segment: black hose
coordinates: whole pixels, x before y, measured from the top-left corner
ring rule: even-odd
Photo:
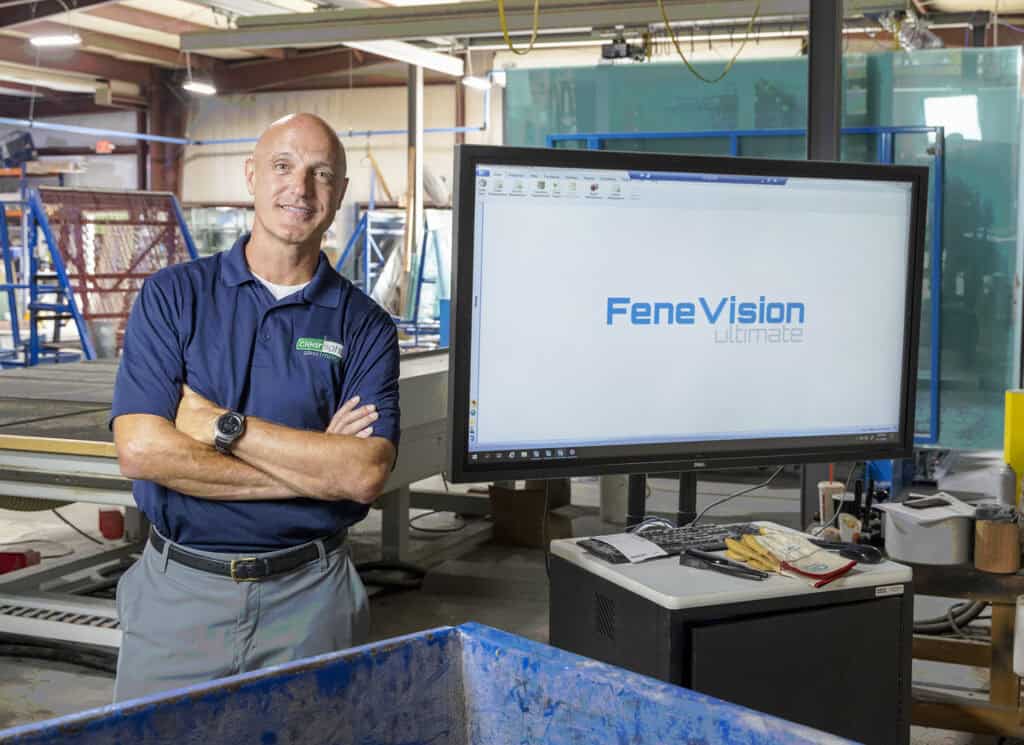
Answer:
[[[112,675],[116,675],[117,658],[115,654],[69,650],[64,648],[53,647],[31,644],[0,643],[0,657],[43,660],[64,663]]]
[[[426,575],[426,570],[416,565],[395,560],[383,560],[381,561],[370,561],[356,564],[355,567],[365,584],[370,584],[375,586],[399,590],[420,588]]]
[[[914,633],[921,634],[939,634],[952,632],[959,633],[961,629],[977,619],[990,603],[979,601],[958,604],[951,607],[945,615],[929,619],[915,620],[913,628]]]

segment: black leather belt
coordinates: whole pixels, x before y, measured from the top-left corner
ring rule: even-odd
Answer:
[[[168,558],[183,565],[209,573],[229,577],[237,582],[248,581],[257,581],[290,572],[309,562],[319,559],[319,550],[315,544],[308,543],[269,558],[249,557],[227,561],[208,558],[172,543],[168,548]],[[323,539],[324,550],[327,554],[340,546],[347,533],[343,531]],[[149,538],[150,542],[156,551],[162,553],[166,540],[151,527]]]

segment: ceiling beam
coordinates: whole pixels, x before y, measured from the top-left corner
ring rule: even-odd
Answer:
[[[296,83],[323,75],[342,73],[389,60],[375,55],[363,53],[361,63],[354,58],[354,49],[334,49],[326,52],[313,52],[291,56],[285,65],[274,61],[243,62],[221,66],[213,75],[219,93],[239,93]]]
[[[303,46],[379,40],[421,40],[433,37],[459,37],[496,34],[500,29],[492,0],[472,2],[317,12],[313,13],[242,17],[237,20],[238,29],[182,33],[180,48],[193,51],[238,48],[257,49],[270,46]],[[613,2],[595,3],[591,0],[547,0],[538,20],[540,30],[546,32],[628,26],[649,25],[661,17],[658,0],[617,0]],[[713,3],[694,0],[665,0],[666,11],[674,23],[728,19],[740,25],[750,18],[752,3],[748,0],[719,0]],[[803,19],[808,15],[808,0],[761,0],[759,18],[766,20],[782,18]],[[533,0],[507,0],[506,13],[509,29],[516,33],[529,33],[534,25]],[[905,8],[905,0],[864,0],[858,4],[858,14]]]
[[[174,67],[185,67],[185,58],[182,52],[170,48],[139,41],[125,37],[101,33],[76,27],[75,31],[82,37],[82,47],[87,47],[107,53],[119,54],[142,58],[153,63]],[[17,31],[29,35],[67,33],[67,26],[54,22],[45,21],[22,25]],[[200,57],[211,62],[214,60],[203,55],[192,55],[192,60],[195,64]]]
[[[40,98],[44,97],[53,98],[57,98],[75,94],[69,94],[68,92],[37,85],[29,85],[19,82],[4,79],[2,72],[0,72],[0,89],[5,89],[11,91],[20,91],[25,93],[24,100],[28,101],[33,96]],[[5,93],[0,95],[11,96],[14,94]]]
[[[164,33],[176,35],[195,32],[209,32],[211,27],[186,20],[176,18],[129,6],[114,4],[110,4],[87,11],[91,15],[101,18]],[[279,60],[287,58],[287,50],[268,48],[259,50],[252,53]]]
[[[209,31],[210,27],[190,21],[128,6],[116,4],[110,4],[88,10],[89,15],[168,34],[178,34],[193,32]]]
[[[38,118],[43,117],[110,112],[110,108],[97,105],[92,96],[68,96],[66,97],[36,101],[32,109],[33,116]],[[0,96],[0,116],[11,118],[23,118],[29,115],[29,99]]]
[[[6,7],[0,7],[0,28],[11,28],[22,24],[59,16],[66,13],[65,5],[73,10],[82,9],[112,3],[116,0],[69,0],[65,3],[55,0],[39,0],[35,2],[13,5]]]
[[[73,73],[111,80],[120,80],[144,86],[150,82],[150,66],[145,63],[121,60],[105,55],[73,49],[61,49],[57,48],[42,50],[37,54],[29,48],[28,40],[0,37],[0,62],[6,62],[25,66]]]

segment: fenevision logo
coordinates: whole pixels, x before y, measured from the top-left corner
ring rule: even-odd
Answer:
[[[806,319],[806,306],[804,302],[789,300],[768,300],[763,294],[756,300],[738,300],[735,295],[718,298],[699,297],[696,302],[659,302],[635,301],[629,297],[608,297],[606,303],[606,325],[657,326],[689,326],[706,325],[712,327],[715,344],[803,344]]]
[[[317,338],[301,337],[296,342],[295,349],[307,355],[316,355],[334,361],[341,361],[344,347],[341,343],[328,340],[324,338]]]

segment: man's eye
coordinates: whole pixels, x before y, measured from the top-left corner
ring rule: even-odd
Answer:
[[[280,162],[273,165],[274,169],[279,172],[284,172],[289,168],[287,163]]]
[[[317,176],[322,179],[326,180],[330,180],[334,175],[329,171],[322,170],[317,172]]]

